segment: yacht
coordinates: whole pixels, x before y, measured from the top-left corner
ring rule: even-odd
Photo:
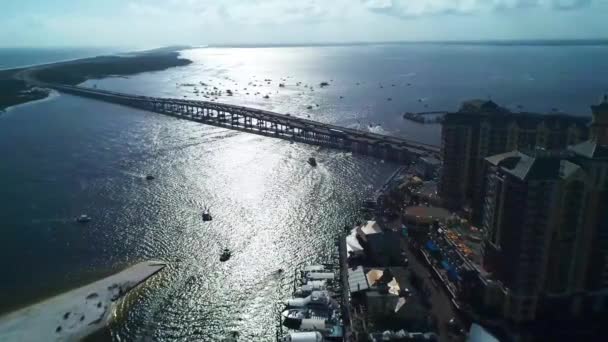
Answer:
[[[291,332],[286,335],[282,338],[282,342],[322,342],[323,340],[322,334],[314,330],[309,332]]]

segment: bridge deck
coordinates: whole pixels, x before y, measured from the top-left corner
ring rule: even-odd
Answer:
[[[406,158],[389,155],[393,153],[399,154],[408,153],[417,155],[426,154],[437,155],[440,149],[436,146],[417,142],[397,137],[377,134],[315,121],[286,114],[281,114],[269,111],[215,102],[153,97],[133,95],[105,90],[51,84],[46,86],[64,92],[72,94],[130,106],[210,124],[245,131],[315,144],[347,149],[384,158],[401,160]],[[373,150],[383,150],[378,156]]]

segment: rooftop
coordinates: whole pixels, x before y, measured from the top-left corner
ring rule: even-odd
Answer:
[[[472,100],[464,102],[458,112],[454,112],[446,114],[444,120],[445,123],[476,123],[480,122],[480,117],[494,122],[515,123],[521,127],[534,127],[543,122],[547,125],[552,127],[557,126],[567,126],[574,124],[578,126],[585,127],[591,122],[591,116],[573,115],[555,112],[547,113],[521,112],[513,112],[506,108],[502,107],[490,100]]]
[[[570,148],[568,149],[578,155],[594,159],[604,159],[608,158],[608,146],[601,145],[595,142],[589,140],[580,143],[576,145],[568,147]]]
[[[365,273],[363,267],[359,266],[357,268],[348,270],[348,277],[349,289],[351,293],[365,290],[369,289],[369,284]]]
[[[438,159],[433,157],[422,157],[419,159],[425,163],[432,165],[440,165],[441,163],[442,162]]]
[[[564,153],[548,154],[525,153],[517,151],[512,151],[485,158],[490,163],[501,168],[505,172],[521,180],[548,179],[556,179],[561,176],[560,171],[562,162],[565,157]]]
[[[608,112],[608,94],[606,95],[604,95],[602,101],[597,105],[593,105],[591,106],[592,110],[594,113],[598,113],[606,111]]]
[[[362,225],[358,228],[361,234],[366,235],[370,235],[382,233],[382,230],[379,224],[375,221],[367,221],[366,223]]]
[[[430,221],[439,220],[445,220],[451,216],[451,213],[447,210],[443,208],[438,207],[416,206],[412,206],[405,209],[405,216],[414,217]]]
[[[437,192],[437,182],[433,181],[427,181],[422,183],[420,187],[413,190],[413,193],[421,196],[425,198],[438,197]]]

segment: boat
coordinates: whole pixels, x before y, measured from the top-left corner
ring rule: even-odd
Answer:
[[[145,178],[147,179],[145,180],[154,180],[155,178],[155,177],[151,175],[147,175]]]
[[[327,290],[322,291],[312,291],[309,296],[303,297],[296,297],[289,299],[285,302],[286,306],[286,309],[311,308],[336,308],[340,305],[330,295]]]
[[[91,221],[91,219],[88,215],[84,214],[82,214],[76,218],[76,221],[80,223],[86,223]]]
[[[223,262],[224,262],[230,259],[231,255],[231,251],[227,248],[224,248],[224,249],[221,255],[220,256],[220,261]]]
[[[282,338],[281,342],[322,342],[323,340],[322,334],[314,330],[309,332],[290,332]]]
[[[335,299],[338,295],[334,290],[335,276],[326,265],[307,265],[300,271],[301,275],[294,280],[301,283],[299,289],[294,291],[292,298],[284,302],[285,306],[281,313],[281,324],[291,331],[279,341],[290,342],[309,342],[343,340],[344,335],[343,326],[343,321],[339,302]]]
[[[212,216],[211,215],[208,207],[205,207],[203,211],[202,216],[204,222],[210,221],[212,220]]]
[[[308,160],[308,162],[311,166],[316,167],[317,165],[316,159],[314,157],[310,157]]]
[[[284,323],[288,323],[295,322],[300,323],[301,320],[308,317],[310,315],[307,315],[308,311],[307,309],[285,309],[281,314],[282,317],[284,321]]]

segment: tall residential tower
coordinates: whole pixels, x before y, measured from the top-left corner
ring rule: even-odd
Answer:
[[[518,322],[529,321],[541,316],[546,317],[556,314],[564,317],[568,315],[575,317],[605,311],[608,306],[608,98],[599,105],[592,107],[593,119],[590,130],[590,139],[562,151],[551,151],[536,149],[530,152],[509,152],[486,158],[486,177],[483,216],[484,244],[483,268],[491,274],[493,280],[501,284],[502,296],[500,310],[505,318]]]
[[[453,208],[472,207],[474,214],[479,215],[482,204],[482,186],[484,158],[497,154],[519,149],[528,149],[541,148],[547,150],[562,149],[569,145],[573,145],[587,139],[589,118],[559,114],[513,113],[491,101],[473,100],[464,103],[459,111],[447,114],[442,124],[441,152],[443,163],[443,170],[438,191],[448,206]],[[476,222],[482,217],[476,215]]]

